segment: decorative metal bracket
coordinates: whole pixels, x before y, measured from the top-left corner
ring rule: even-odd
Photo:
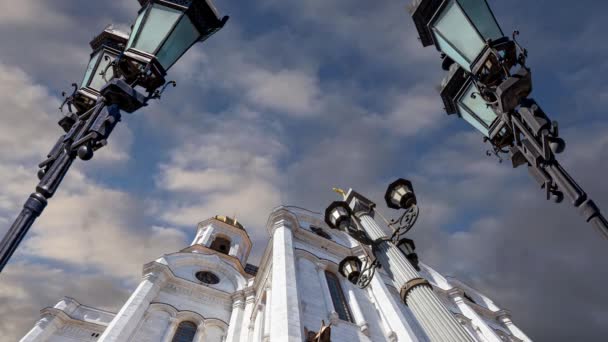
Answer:
[[[363,289],[367,287],[371,282],[375,274],[377,268],[381,267],[377,259],[369,260],[369,258],[365,258],[365,263],[362,268],[362,270],[357,283],[357,287]]]
[[[393,230],[393,234],[389,239],[396,243],[406,234],[411,230],[416,223],[419,216],[419,208],[417,205],[413,205],[413,206],[405,211],[400,217],[396,219],[392,219],[388,225]]]
[[[149,100],[153,99],[157,99],[160,100],[162,95],[168,87],[170,85],[171,85],[176,88],[177,84],[175,81],[172,80],[165,83],[160,90],[156,90],[152,93],[149,93],[148,97],[146,98],[146,102]]]
[[[72,105],[74,98],[77,93],[78,89],[78,85],[76,83],[72,83],[71,86],[75,88],[74,89],[71,95],[67,96],[67,94],[65,91],[61,94],[64,99],[64,100],[60,106],[59,109],[63,114],[63,109],[66,104],[67,104],[69,113],[73,113],[72,109]]]

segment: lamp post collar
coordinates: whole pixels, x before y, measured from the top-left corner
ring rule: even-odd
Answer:
[[[358,216],[364,214],[370,215],[372,218],[374,215],[374,209],[376,204],[359,193],[353,190],[354,189],[349,189],[348,193],[344,195],[345,199],[352,211],[354,215]]]

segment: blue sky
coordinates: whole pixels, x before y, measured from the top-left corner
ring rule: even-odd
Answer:
[[[513,312],[514,320],[534,338],[543,341],[603,341],[608,300],[602,285],[608,278],[604,268],[604,244],[567,203],[556,205],[548,202],[524,169],[513,169],[486,156],[482,138],[459,119],[445,115],[436,88],[442,77],[438,51],[420,46],[404,0],[361,1],[216,0],[217,8],[232,17],[227,26],[212,38],[188,52],[169,73],[179,86],[168,90],[161,101],[125,117],[107,146],[88,163],[78,162],[0,279],[0,335],[18,339],[37,320],[38,310],[68,295],[84,303],[116,311],[140,278],[141,264],[189,244],[197,222],[216,214],[237,214],[255,241],[252,261],[256,263],[268,238],[263,226],[272,207],[288,203],[321,212],[335,197],[332,186],[353,187],[380,202],[387,183],[401,176],[413,180],[423,214],[413,233],[424,262],[472,284]],[[60,133],[59,93],[81,79],[89,55],[88,41],[110,23],[125,29],[135,17],[138,1],[0,0],[0,106],[4,109],[0,115],[0,234],[5,232],[36,183],[36,167]],[[505,32],[521,30],[521,42],[528,48],[534,81],[534,97],[559,125],[568,145],[562,163],[601,206],[607,209],[608,187],[603,177],[608,167],[607,121],[604,108],[608,103],[608,49],[600,43],[605,33],[604,18],[608,5],[598,1],[514,1],[489,1]]]

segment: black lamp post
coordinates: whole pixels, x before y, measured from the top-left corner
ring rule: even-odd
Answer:
[[[484,140],[491,143],[494,156],[508,155],[514,167],[527,166],[530,173],[544,191],[548,199],[560,202],[567,196],[587,221],[591,223],[604,237],[608,239],[608,222],[595,204],[583,190],[561,166],[555,155],[565,151],[565,142],[560,138],[557,122],[551,121],[536,102],[529,96],[532,90],[531,70],[526,64],[527,51],[516,42],[517,30],[510,39],[503,34],[486,0],[415,0],[412,6],[412,16],[423,46],[435,45],[442,54],[443,62],[442,66],[448,73],[441,86],[441,96],[448,114],[456,114],[484,135]]]
[[[108,27],[90,43],[93,51],[80,88],[75,85],[75,92],[65,100],[62,108],[67,104],[69,111],[59,122],[66,134],[61,136],[44,161],[39,166],[38,176],[40,181],[35,191],[25,203],[23,209],[0,243],[0,270],[1,272],[35,220],[43,211],[49,198],[53,196],[77,155],[82,161],[93,158],[94,151],[106,145],[110,134],[121,119],[121,111],[131,113],[146,105],[150,99],[159,98],[166,87],[174,82],[165,83],[166,72],[184,53],[198,41],[203,41],[223,27],[229,17],[221,18],[210,0],[138,0],[142,6],[130,37]],[[143,87],[148,94],[143,94],[136,90],[137,86]]]

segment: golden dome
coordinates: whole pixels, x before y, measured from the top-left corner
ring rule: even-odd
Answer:
[[[213,218],[219,221],[221,221],[230,225],[234,227],[238,228],[242,230],[245,230],[243,226],[237,221],[236,216],[235,218],[231,218],[226,216],[217,215]]]

